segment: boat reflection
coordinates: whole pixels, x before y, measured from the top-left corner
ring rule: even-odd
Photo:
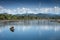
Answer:
[[[14,28],[13,25],[10,29],[11,32],[14,32]]]

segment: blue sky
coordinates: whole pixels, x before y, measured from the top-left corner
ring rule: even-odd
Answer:
[[[4,1],[0,0],[0,5],[5,7],[8,8],[14,8],[19,7],[22,8],[20,7],[32,8],[37,8],[38,6],[38,0],[2,0]]]
[[[17,14],[19,13],[20,14],[26,13],[26,11],[29,13],[50,13],[59,14],[60,12],[59,13],[60,9],[60,0],[0,0],[0,13],[6,12],[8,13]],[[1,9],[2,9],[2,10],[1,11]],[[57,10],[56,11],[56,9],[57,9]],[[52,11],[51,12],[51,10],[52,10]],[[9,12],[7,12],[7,11],[8,11]]]
[[[23,7],[32,8],[45,7],[50,7],[59,6],[60,8],[60,1],[58,0],[0,0],[0,5],[6,7],[6,8],[10,8]]]

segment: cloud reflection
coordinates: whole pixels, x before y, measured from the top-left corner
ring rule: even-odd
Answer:
[[[22,26],[20,27],[16,27],[18,31],[23,30],[21,31],[26,31],[30,29],[32,27],[30,26]]]
[[[36,31],[36,30],[39,31],[56,31],[54,32],[60,31],[60,27],[58,26],[54,26],[50,25],[52,26],[46,25],[36,25],[38,26],[30,25],[21,25],[23,26],[17,25],[19,26],[14,26],[15,28],[15,30],[21,31],[25,32],[23,31],[28,31],[32,29]],[[0,31],[1,32],[5,30],[9,30],[9,27],[4,27],[2,28],[1,26]]]
[[[0,30],[0,34],[2,32],[1,28]]]
[[[46,31],[52,31],[52,30],[56,32],[56,31],[60,31],[60,27],[58,26],[54,26],[50,25],[52,26],[47,25],[44,25],[36,27],[32,26],[24,26],[16,28],[19,30],[17,31],[23,30],[21,31],[25,31],[29,30],[34,29],[38,31],[40,30],[41,32],[41,30]]]
[[[46,25],[45,27],[45,25],[38,28],[41,30],[49,30],[60,31],[60,27],[58,26],[51,26],[53,25],[50,26]]]

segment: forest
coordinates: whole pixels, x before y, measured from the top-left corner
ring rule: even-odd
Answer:
[[[40,15],[42,14],[38,15],[36,14],[32,14],[26,15],[28,14],[20,15],[22,14],[14,15],[5,13],[1,14],[3,13],[0,13],[0,20],[22,20],[22,19],[26,20],[30,19],[28,20],[33,19],[60,19],[60,16],[56,15],[52,16],[46,15]]]

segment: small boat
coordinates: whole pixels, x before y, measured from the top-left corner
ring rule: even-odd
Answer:
[[[10,29],[10,31],[14,32],[14,28],[13,25]]]

